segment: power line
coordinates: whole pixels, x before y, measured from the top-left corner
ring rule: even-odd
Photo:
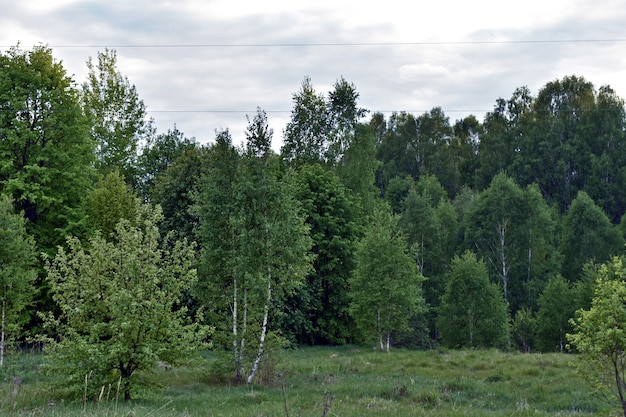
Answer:
[[[486,40],[464,41],[426,41],[404,42],[334,42],[312,43],[305,42],[283,43],[191,43],[169,44],[72,44],[46,45],[51,48],[111,48],[115,49],[134,48],[156,49],[157,48],[171,49],[180,48],[287,48],[291,47],[295,48],[308,47],[347,47],[392,46],[427,46],[468,45],[531,44],[556,44],[579,43],[622,43],[626,42],[626,38],[609,38],[605,39],[566,39],[544,40]],[[4,48],[11,48],[11,46],[0,46]]]
[[[212,109],[163,109],[153,110],[147,109],[147,113],[205,113],[228,114],[245,114],[256,113],[258,110],[240,110],[232,109],[228,110]],[[426,110],[370,110],[369,113],[423,113],[430,112],[432,109]],[[484,112],[493,111],[493,107],[492,109],[441,109],[445,113],[456,113],[479,112]],[[292,110],[267,110],[261,109],[266,113],[270,114],[287,113],[291,113]]]

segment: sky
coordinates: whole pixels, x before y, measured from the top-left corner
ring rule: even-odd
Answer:
[[[24,49],[47,44],[79,86],[86,79],[88,58],[97,59],[97,53],[107,48],[116,50],[119,70],[136,88],[160,134],[174,127],[203,144],[213,142],[216,130],[229,129],[235,143],[245,140],[246,114],[252,118],[258,108],[265,110],[274,133],[273,147],[278,150],[293,106],[293,96],[308,76],[317,92],[327,94],[341,76],[354,85],[360,96],[358,104],[372,112],[404,111],[418,115],[440,106],[453,123],[473,113],[482,121],[485,113],[492,110],[498,98],[510,98],[517,87],[527,86],[535,96],[546,83],[571,75],[582,76],[597,88],[609,84],[621,98],[626,97],[626,10],[623,0],[525,0],[423,1],[283,0],[248,1],[228,0],[23,0],[0,0],[0,52],[18,44]]]

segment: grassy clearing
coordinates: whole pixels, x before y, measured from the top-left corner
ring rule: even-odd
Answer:
[[[235,417],[288,416],[397,416],[401,415],[443,417],[466,416],[563,416],[610,415],[614,410],[596,398],[569,364],[576,357],[557,354],[519,354],[494,351],[412,351],[398,350],[388,354],[350,347],[334,348],[306,348],[286,351],[276,357],[271,367],[266,368],[265,385],[235,386],[225,382],[218,383],[206,373],[210,363],[202,367],[160,370],[155,377],[167,387],[162,393],[146,395],[142,400],[125,403],[116,399],[115,389],[104,391],[102,400],[83,403],[69,403],[55,398],[55,393],[49,390],[50,378],[37,373],[40,356],[25,354],[10,356],[6,367],[0,371],[0,415],[16,417],[44,416],[127,417],[231,416]]]

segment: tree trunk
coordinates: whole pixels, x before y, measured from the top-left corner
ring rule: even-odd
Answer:
[[[377,311],[377,324],[379,336],[379,346],[381,351],[384,351],[384,347],[383,336],[381,321],[380,314],[380,308],[378,308]]]
[[[618,392],[618,396],[621,404],[624,417],[626,417],[626,398],[624,397],[623,386],[624,382],[621,376],[620,367],[614,358],[612,363],[613,367],[615,380]]]
[[[264,344],[267,331],[267,327],[268,321],[269,311],[271,300],[271,293],[272,289],[271,284],[271,271],[268,265],[268,280],[267,293],[266,304],[265,304],[263,321],[260,338],[259,348],[250,374],[247,379],[247,384],[251,384],[257,371],[263,354]]]
[[[236,276],[233,280],[233,304],[232,308],[233,328],[233,349],[235,369],[235,381],[240,382],[242,378],[241,363],[239,359],[238,338],[238,325],[237,321],[238,317],[237,282]]]
[[[506,238],[506,232],[508,223],[508,219],[503,219],[502,223],[498,224],[497,231],[498,231],[500,247],[499,248],[499,254],[501,266],[501,274],[503,286],[504,298],[507,303],[508,301],[508,282],[509,278],[508,274],[509,270],[509,266],[507,262],[505,250]]]
[[[1,321],[0,348],[0,367],[3,367],[4,360],[5,342],[5,321],[6,299],[6,287],[5,292],[3,296],[2,303]]]

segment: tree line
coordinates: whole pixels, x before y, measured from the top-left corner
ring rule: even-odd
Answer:
[[[262,109],[249,116],[244,144],[236,146],[228,129],[217,131],[211,144],[200,144],[174,127],[165,133],[157,132],[133,84],[117,70],[116,51],[106,50],[87,62],[88,78],[79,86],[47,47],[12,48],[0,55],[0,201],[2,331],[0,365],[10,341],[43,340],[50,351],[50,369],[70,375],[68,384],[85,385],[85,365],[94,372],[93,388],[122,377],[127,398],[134,392],[135,371],[148,369],[160,360],[175,364],[182,356],[210,345],[224,357],[221,363],[237,381],[252,382],[268,350],[286,346],[366,343],[388,351],[392,347],[493,347],[531,351],[564,351],[577,309],[590,309],[600,265],[624,253],[626,197],[625,103],[608,85],[598,89],[582,77],[570,76],[547,83],[534,97],[526,87],[518,88],[509,100],[499,98],[482,122],[472,115],[452,123],[440,107],[419,115],[402,112],[385,115],[360,108],[355,85],[340,77],[329,93],[317,92],[307,76],[293,96],[292,116],[283,131],[281,152],[271,150],[274,134]]]

